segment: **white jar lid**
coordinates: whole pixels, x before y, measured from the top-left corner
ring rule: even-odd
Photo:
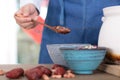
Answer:
[[[103,8],[103,12],[104,16],[111,16],[120,15],[120,6],[109,6],[111,7],[107,7]]]

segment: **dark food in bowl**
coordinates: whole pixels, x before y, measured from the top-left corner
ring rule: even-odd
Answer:
[[[71,47],[62,47],[59,49],[64,50],[105,50],[107,48],[103,47],[99,47],[95,45],[82,45],[84,46]]]

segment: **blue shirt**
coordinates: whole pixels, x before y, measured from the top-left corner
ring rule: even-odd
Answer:
[[[69,27],[71,30],[72,31],[68,34],[64,34],[66,35],[56,33],[45,27],[44,28],[42,41],[40,54],[39,63],[53,63],[48,53],[46,46],[48,44],[55,44],[72,43],[89,43],[93,45],[97,45],[98,41],[98,37],[100,28],[102,24],[101,17],[103,16],[103,12],[102,9],[106,7],[117,5],[119,5],[120,4],[120,0],[50,0],[49,3],[48,9],[48,13],[46,19],[46,23],[52,26],[62,25],[63,26]]]

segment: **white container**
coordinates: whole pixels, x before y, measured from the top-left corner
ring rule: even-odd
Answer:
[[[111,62],[116,64],[120,64],[120,6],[110,6],[112,7],[107,7],[103,9],[103,11],[104,15],[102,19],[103,23],[101,27],[100,34],[99,32],[98,46],[107,47],[109,49],[107,54],[106,57],[108,62],[111,63]]]

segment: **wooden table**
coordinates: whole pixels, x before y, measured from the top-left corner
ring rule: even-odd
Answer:
[[[50,78],[50,80],[120,80],[120,77],[117,77],[110,74],[105,73],[100,71],[95,71],[97,72],[93,72],[95,73],[91,75],[76,75],[76,77],[74,78],[68,79],[64,78],[58,79],[54,79]],[[20,67],[24,69],[24,70],[38,66],[38,64],[33,64],[32,65],[26,64],[18,64],[16,65],[0,65],[0,69],[5,70],[3,71],[8,71],[14,68]],[[18,79],[9,79],[12,80],[27,80],[27,78],[26,77],[22,77]],[[10,80],[7,78],[3,75],[4,76],[0,76],[0,80]],[[39,64],[40,65],[41,65],[45,66],[49,68],[53,65],[50,64],[46,65],[42,64]]]

